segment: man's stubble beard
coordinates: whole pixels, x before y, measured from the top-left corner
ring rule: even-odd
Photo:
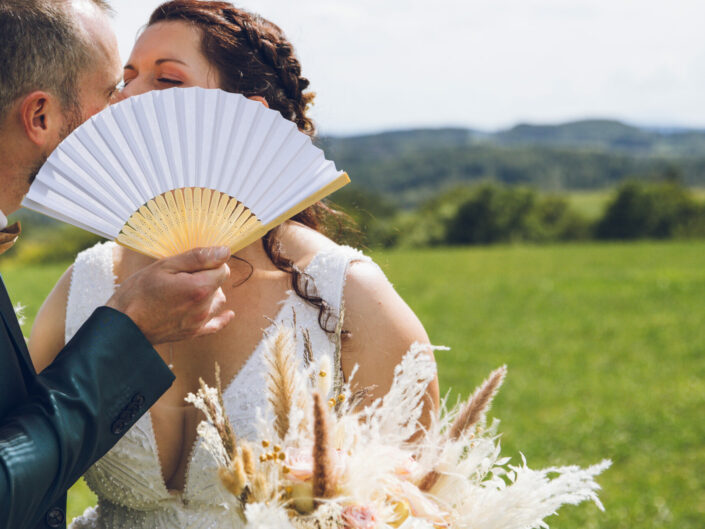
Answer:
[[[72,105],[71,109],[64,114],[65,119],[65,123],[59,134],[59,143],[65,139],[69,135],[83,122],[82,113],[78,105]],[[28,182],[30,187],[35,180],[40,170],[45,163],[52,151],[42,153],[30,170],[28,174]]]

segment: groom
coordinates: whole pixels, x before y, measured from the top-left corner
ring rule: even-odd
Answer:
[[[39,374],[35,372],[9,297],[0,278],[0,529],[61,528],[66,526],[66,491],[94,461],[104,455],[169,386],[174,377],[152,346],[218,331],[232,319],[234,313],[222,310],[225,300],[220,286],[229,276],[227,248],[213,248],[159,261],[126,280],[104,307],[98,308],[51,365]],[[103,0],[0,0],[0,254],[13,245],[20,231],[18,224],[7,228],[6,215],[16,210],[43,161],[62,139],[83,121],[106,106],[113,96],[122,73],[115,38],[107,18],[108,6]]]

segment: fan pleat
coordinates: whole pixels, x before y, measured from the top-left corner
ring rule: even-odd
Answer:
[[[178,133],[176,138],[175,147],[179,147],[178,152],[181,158],[180,163],[183,173],[183,182],[180,186],[190,187],[194,185],[195,177],[194,175],[195,171],[193,167],[194,162],[193,149],[195,148],[194,125],[194,104],[185,104],[186,96],[185,91],[175,91],[169,94],[170,98],[170,102],[173,107],[173,112],[177,119]],[[175,111],[178,107],[182,110],[179,112]]]
[[[124,153],[126,161],[130,159],[128,152],[139,168],[139,171],[127,172],[128,176],[138,189],[143,203],[150,197],[157,195],[156,190],[152,185],[155,180],[153,177],[155,171],[150,158],[145,148],[144,141],[137,141],[143,137],[141,132],[136,128],[134,122],[127,117],[132,109],[132,105],[114,105],[107,110],[115,121],[117,128],[115,136],[124,140],[128,144],[129,151]]]
[[[52,164],[51,177],[36,183],[34,191],[30,197],[37,202],[45,202],[38,198],[43,195],[47,201],[49,196],[55,197],[60,196],[66,202],[52,204],[52,208],[56,209],[69,207],[70,209],[87,211],[104,222],[112,224],[120,222],[120,217],[110,208],[105,204],[97,201],[95,196],[88,191],[77,186],[73,181],[66,178],[68,172],[72,172],[70,166],[67,173],[67,166],[57,157]],[[68,215],[70,211],[64,210]],[[42,195],[43,188],[46,192]]]
[[[206,127],[205,122],[215,124],[214,106],[214,102],[212,98],[201,98],[200,94],[196,94],[197,106],[201,110],[195,114],[196,121],[194,130],[195,140],[194,181],[189,185],[194,185],[199,174],[207,174],[207,165],[204,161],[207,152],[206,147],[211,144],[211,137],[212,132],[211,127]]]
[[[299,185],[304,196],[310,194],[312,190],[318,189],[314,175],[321,164],[325,160],[322,154],[316,153],[317,155],[311,160],[307,166],[303,167],[296,177],[290,179],[281,186],[283,188],[275,195],[264,196],[262,203],[260,216],[265,224],[276,218],[278,211],[287,210],[297,203],[297,195],[292,191]]]
[[[305,170],[310,164],[310,157],[316,158],[318,153],[307,150],[310,145],[310,139],[306,137],[299,141],[298,149],[289,151],[281,156],[276,156],[267,171],[271,171],[271,178],[264,180],[259,191],[251,197],[251,209],[256,212],[261,218],[265,218],[266,204],[271,201],[273,196],[278,196],[282,193],[286,193],[288,189],[299,184],[302,178],[306,178]],[[283,177],[287,172],[295,177],[288,179]]]
[[[80,228],[105,238],[112,239],[116,237],[117,233],[108,233],[100,230],[97,226],[86,224],[80,221],[75,220],[75,216],[69,216],[28,198],[23,201],[23,206],[66,223],[72,224]]]
[[[205,101],[210,104],[208,115],[212,118],[212,127],[207,127],[204,122],[201,149],[201,168],[202,174],[212,175],[215,189],[224,189],[221,184],[222,176],[222,167],[224,158],[228,150],[228,142],[232,127],[224,128],[224,121],[233,108],[237,108],[237,103],[229,105],[223,103],[223,92],[218,92],[215,98],[209,98],[203,97]],[[210,151],[210,155],[205,154]]]
[[[251,163],[247,171],[251,177],[246,180],[241,191],[242,201],[251,202],[253,193],[259,186],[265,183],[266,179],[266,175],[264,172],[269,165],[280,149],[286,137],[291,130],[296,130],[296,126],[291,122],[283,123],[270,114],[266,113],[264,114],[272,118],[269,122],[262,122],[260,126],[262,130],[258,131],[261,135],[261,139],[255,141],[255,145],[259,144],[257,149],[253,149],[253,154]],[[286,123],[291,124],[290,128]]]
[[[162,97],[154,100],[156,120],[155,124],[161,144],[163,145],[165,154],[165,161],[169,170],[161,170],[164,174],[167,184],[166,188],[171,189],[185,186],[184,166],[179,159],[181,151],[179,143],[180,132],[182,125],[179,121],[178,117],[170,104],[170,98],[166,97]]]
[[[42,184],[38,185],[35,182],[36,190],[31,199],[43,204],[51,204],[50,209],[57,211],[68,217],[80,218],[84,219],[85,223],[93,225],[102,232],[118,234],[120,228],[115,229],[115,223],[89,209],[79,206],[75,198],[65,196]]]
[[[130,175],[135,175],[140,173],[134,162],[134,156],[130,158],[130,147],[117,126],[112,112],[101,114],[95,120],[95,129],[99,135],[101,140],[100,145],[97,149],[109,152],[120,167],[115,169],[113,174],[120,175],[119,183],[129,195],[132,205],[133,210],[143,203],[146,197],[145,191],[137,186],[144,179],[136,179],[130,178]],[[114,128],[117,134],[112,134]],[[108,170],[107,174],[112,174]]]
[[[302,136],[294,124],[288,122],[275,122],[275,126],[269,136],[268,144],[271,141],[272,148],[264,152],[260,152],[251,170],[254,177],[250,186],[243,196],[243,201],[245,196],[252,209],[259,213],[256,208],[257,199],[265,189],[269,190],[279,180],[282,173],[290,161],[293,154],[296,150]],[[277,123],[281,125],[276,128]]]
[[[82,159],[87,158],[91,162],[90,154],[80,153],[76,150],[75,145],[70,145],[65,149],[63,157],[57,157],[53,166],[55,170],[54,179],[48,179],[46,184],[60,194],[72,197],[80,196],[79,200],[86,200],[91,203],[87,205],[87,209],[94,211],[98,210],[105,211],[117,218],[124,217],[130,214],[130,209],[118,203],[113,195],[101,187],[102,182],[85,176],[87,175],[99,173],[98,167],[90,162],[90,170],[86,171],[79,164]],[[58,176],[64,181],[59,181]]]
[[[241,191],[246,179],[247,171],[251,165],[252,149],[250,145],[254,142],[256,130],[256,118],[264,108],[262,105],[244,105],[242,119],[237,123],[238,131],[235,137],[236,141],[235,147],[239,149],[236,162],[231,175],[226,184],[227,193],[231,196],[237,197],[244,202],[246,198]]]
[[[148,155],[152,161],[155,171],[152,176],[155,182],[156,196],[173,187],[170,184],[170,170],[166,148],[169,144],[167,139],[166,144],[159,126],[159,117],[156,111],[156,105],[147,103],[153,98],[154,91],[145,95],[153,97],[143,99],[139,98],[131,98],[127,101],[135,100],[138,102],[133,107],[134,117],[140,124],[140,130],[143,136],[146,146]]]
[[[76,134],[77,144],[81,145],[85,151],[84,158],[90,160],[95,160],[92,174],[94,175],[99,187],[108,194],[109,198],[118,203],[121,209],[120,216],[128,215],[140,205],[141,201],[132,199],[126,192],[125,186],[119,186],[115,180],[109,175],[114,174],[120,174],[119,164],[116,164],[114,158],[110,155],[110,151],[102,148],[104,143],[95,141],[96,139],[100,140],[100,134],[94,129],[90,131],[83,129]],[[91,131],[96,137],[91,137]]]

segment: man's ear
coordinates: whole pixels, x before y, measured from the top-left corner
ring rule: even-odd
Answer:
[[[37,145],[42,147],[55,142],[58,136],[63,123],[63,117],[60,105],[55,96],[43,91],[36,91],[27,95],[21,102],[19,107],[21,124],[24,129],[28,139]]]
[[[261,96],[249,96],[248,99],[262,103],[265,107],[269,108],[269,106],[265,98]]]

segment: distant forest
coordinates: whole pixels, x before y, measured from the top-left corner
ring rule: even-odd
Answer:
[[[400,208],[413,208],[441,191],[464,184],[491,181],[499,184],[528,186],[538,190],[555,192],[612,188],[626,180],[658,181],[664,179],[678,180],[686,186],[705,187],[705,131],[685,129],[646,129],[606,120],[587,120],[557,125],[519,125],[508,130],[490,133],[467,129],[409,130],[351,137],[323,137],[317,141],[338,167],[348,172],[357,191],[380,194]]]

